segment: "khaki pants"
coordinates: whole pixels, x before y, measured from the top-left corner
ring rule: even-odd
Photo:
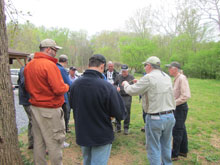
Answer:
[[[51,165],[62,165],[62,151],[63,145],[65,138],[65,127],[63,111],[61,107],[59,108],[42,108],[34,106],[31,106],[32,112],[32,128],[34,139],[34,164],[37,165],[47,165],[46,156],[46,149],[48,150],[51,163]]]

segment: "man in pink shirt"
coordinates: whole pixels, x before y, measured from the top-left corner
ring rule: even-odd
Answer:
[[[188,142],[187,133],[185,125],[185,123],[187,116],[188,109],[187,100],[191,97],[189,85],[188,81],[185,75],[184,76],[181,72],[180,64],[177,62],[172,62],[172,63],[165,66],[169,67],[169,74],[174,77],[174,94],[176,105],[176,109],[174,112],[174,114],[176,121],[175,125],[173,129],[173,140],[172,159],[173,161],[178,160],[178,156],[180,156],[187,157],[188,147]]]

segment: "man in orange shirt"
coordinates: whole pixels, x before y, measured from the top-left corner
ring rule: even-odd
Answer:
[[[55,41],[50,39],[46,39],[40,42],[40,52],[36,52],[32,61],[27,64],[24,70],[25,82],[25,87],[30,96],[29,102],[31,103],[32,115],[32,128],[34,139],[34,164],[37,165],[47,164],[46,157],[46,149],[48,150],[50,158],[51,164],[62,165],[62,149],[65,138],[65,129],[64,116],[62,108],[64,101],[64,94],[69,90],[69,86],[65,84],[61,75],[60,71],[56,65],[57,61],[55,57],[57,51],[62,48],[56,45]]]
[[[187,117],[188,109],[187,101],[191,96],[188,80],[187,80],[186,76],[181,73],[181,68],[179,63],[177,62],[172,62],[172,63],[165,66],[169,67],[169,74],[174,77],[174,94],[176,105],[176,109],[174,112],[174,114],[176,121],[175,125],[173,129],[173,143],[172,156],[172,160],[174,161],[178,160],[178,156],[180,156],[187,157],[188,147],[188,141],[186,128],[185,123]]]

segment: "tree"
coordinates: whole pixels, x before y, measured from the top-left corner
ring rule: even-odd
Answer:
[[[219,0],[195,0],[197,1],[193,1],[197,7],[199,9],[200,9],[202,16],[203,14],[203,19],[207,21],[208,20],[210,20],[210,22],[207,22],[210,24],[215,28],[217,24],[217,27],[220,34],[220,7]]]
[[[121,58],[124,63],[128,64],[128,65],[131,69],[135,69],[135,71],[140,72],[144,71],[143,70],[143,67],[142,62],[144,61],[154,53],[156,49],[156,44],[152,41],[148,39],[144,38],[144,39],[140,37],[135,37],[125,36],[120,38],[120,46]]]
[[[13,164],[19,165],[23,164],[22,161],[21,155],[18,144],[18,140],[16,124],[15,119],[15,111],[12,87],[12,85],[9,72],[9,67],[8,48],[8,44],[6,32],[6,27],[5,22],[6,18],[4,12],[4,0],[0,0],[0,37],[1,35],[0,42],[0,78],[1,76],[0,83],[0,164],[5,165],[15,165]]]
[[[145,38],[149,38],[150,34],[152,30],[152,13],[151,6],[146,7],[141,9],[138,9],[133,17],[131,17],[126,21],[126,25],[129,31],[134,32],[140,37]]]

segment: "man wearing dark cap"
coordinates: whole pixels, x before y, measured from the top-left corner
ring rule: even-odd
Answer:
[[[126,107],[127,112],[127,116],[124,121],[124,134],[127,135],[129,134],[130,115],[131,105],[132,101],[132,97],[124,91],[124,86],[123,88],[122,83],[123,81],[127,81],[131,84],[133,84],[134,77],[128,73],[128,66],[126,65],[122,65],[121,68],[121,74],[118,75],[115,80],[114,84],[117,88],[117,90],[120,94],[122,97]],[[116,118],[116,131],[117,133],[121,132],[121,121]]]
[[[185,75],[181,74],[181,68],[179,63],[177,62],[173,62],[170,64],[166,65],[169,69],[169,74],[174,77],[174,94],[176,105],[176,109],[174,112],[174,114],[176,121],[175,125],[173,129],[173,140],[172,159],[173,161],[178,160],[178,156],[180,156],[187,157],[188,147],[188,141],[186,128],[185,123],[187,117],[188,109],[187,101],[191,96],[189,85],[188,81]]]
[[[67,67],[68,61],[68,56],[64,54],[63,54],[59,56],[59,62],[56,64],[60,71],[63,79],[64,83],[69,85],[69,86],[71,85],[71,81],[69,79],[67,70],[65,68]],[[69,116],[70,112],[70,108],[68,98],[68,93],[65,93],[64,95],[64,99],[65,101],[63,105],[62,104],[62,108],[64,112],[64,117],[65,123],[66,133],[70,133],[70,131],[68,126],[70,115]]]
[[[160,164],[170,165],[172,164],[171,155],[171,148],[172,130],[175,123],[175,119],[173,113],[174,108],[175,110],[175,102],[173,93],[172,82],[170,76],[163,72],[160,67],[160,59],[155,56],[151,56],[143,63],[147,74],[134,84],[130,86],[127,81],[123,82],[125,92],[131,95],[142,95],[142,105],[145,112],[147,113],[145,118],[146,122],[145,126],[146,142],[146,147],[147,151],[148,159],[151,165],[162,165]]]
[[[114,135],[112,126],[111,121],[111,117],[115,117],[121,120],[126,116],[126,111],[121,97],[113,86],[109,83],[103,79],[103,73],[105,68],[106,62],[105,57],[101,55],[97,54],[92,56],[89,60],[89,67],[84,73],[81,77],[74,81],[70,88],[70,104],[71,108],[73,108],[75,124],[76,139],[76,143],[81,146],[82,151],[83,155],[83,164],[86,165],[107,165],[110,154],[112,143],[114,139]]]
[[[76,71],[77,69],[73,66],[69,68],[69,78],[72,84],[78,77],[76,75]]]
[[[54,40],[50,39],[46,39],[40,42],[40,52],[36,52],[33,59],[27,64],[24,70],[25,82],[25,87],[30,96],[29,102],[31,103],[32,128],[34,140],[34,165],[43,165],[47,164],[46,153],[46,149],[48,150],[51,164],[62,165],[62,149],[65,138],[65,128],[64,117],[62,108],[61,108],[64,102],[64,94],[68,91],[69,87],[67,84],[65,84],[61,75],[60,71],[56,65],[57,61],[55,57],[57,51],[62,48],[57,45]]]

